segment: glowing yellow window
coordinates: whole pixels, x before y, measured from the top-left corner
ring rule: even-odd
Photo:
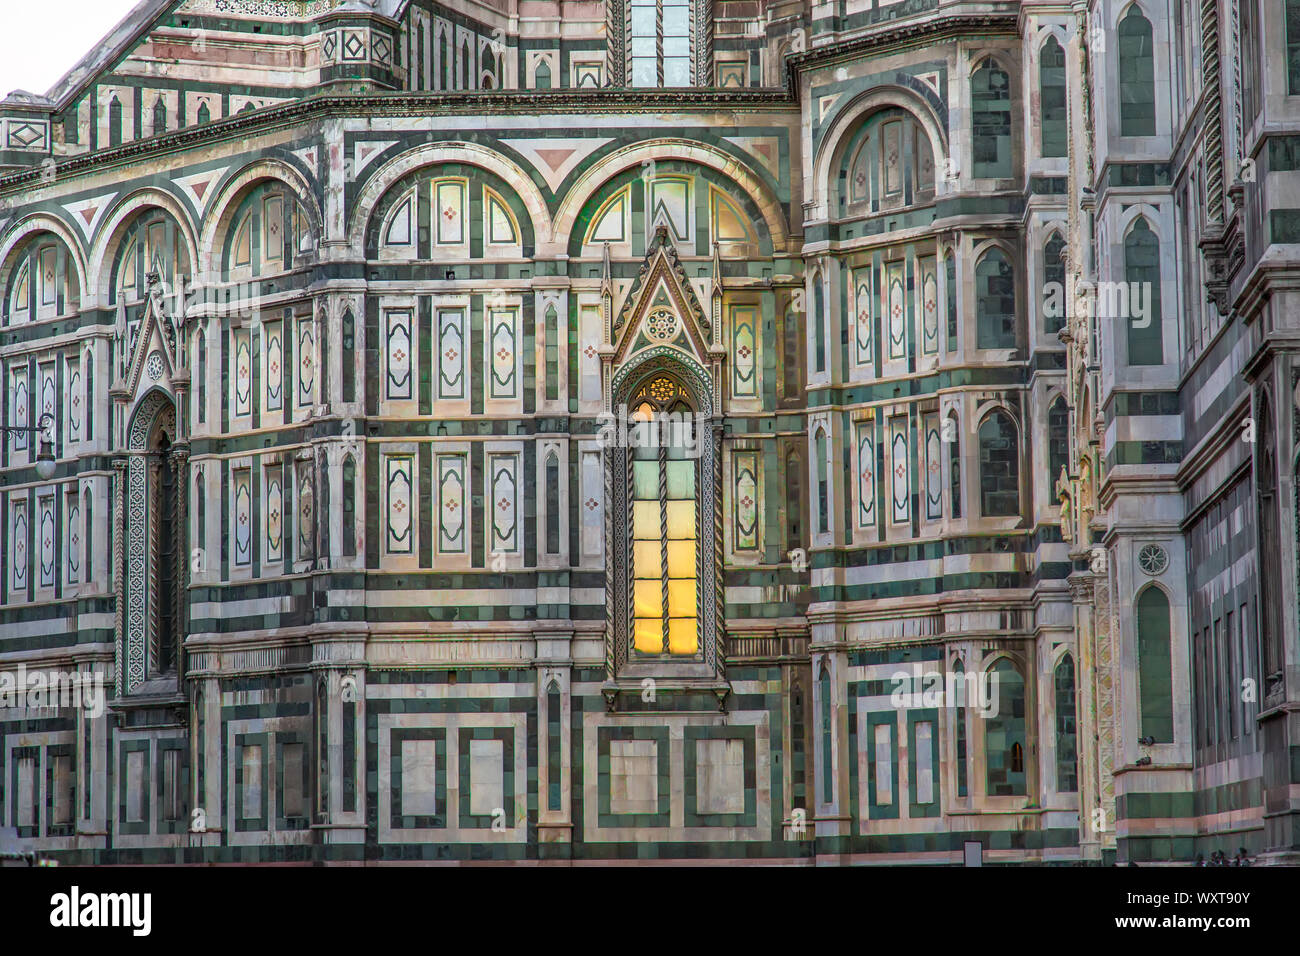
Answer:
[[[634,650],[643,655],[694,655],[698,652],[697,497],[698,438],[691,409],[682,401],[685,392],[668,377],[656,377],[643,386],[631,403],[637,438],[631,451],[632,558],[631,575]]]

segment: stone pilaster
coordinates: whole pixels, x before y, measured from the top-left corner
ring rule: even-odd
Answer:
[[[365,697],[365,640],[351,636],[332,636],[313,643],[312,669],[316,678],[317,737],[316,742],[317,818],[313,826],[320,844],[364,844],[366,836]]]

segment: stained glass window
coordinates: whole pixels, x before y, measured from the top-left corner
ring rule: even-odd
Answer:
[[[698,541],[698,441],[692,408],[687,404],[685,391],[673,378],[660,375],[646,382],[629,402],[632,421],[628,427],[636,433],[631,454],[633,645],[637,653],[647,655],[694,655],[699,651],[697,547]]]

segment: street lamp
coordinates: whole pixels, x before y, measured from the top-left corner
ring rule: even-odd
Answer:
[[[35,467],[38,476],[43,480],[48,480],[55,474],[56,463],[53,451],[53,432],[54,416],[46,412],[39,418],[37,426],[0,425],[0,433],[7,435],[11,433],[19,433],[39,435],[40,445]]]

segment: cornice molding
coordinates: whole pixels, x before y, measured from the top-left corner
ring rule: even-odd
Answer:
[[[1019,13],[982,13],[934,17],[907,22],[889,21],[866,34],[849,40],[830,43],[787,57],[787,88],[797,90],[797,75],[800,71],[844,61],[866,53],[876,54],[962,36],[995,34],[1020,37]]]
[[[983,13],[926,18],[904,23],[891,22],[861,37],[825,45],[787,58],[785,88],[729,90],[691,88],[644,90],[612,88],[593,90],[510,90],[446,92],[336,93],[314,95],[111,148],[80,154],[57,162],[56,176],[140,161],[158,155],[318,119],[360,116],[389,117],[427,114],[520,113],[662,113],[666,111],[789,111],[799,107],[798,73],[867,54],[877,54],[970,35],[1019,35],[1018,15]],[[36,167],[0,177],[0,192],[41,180],[43,169]]]
[[[319,95],[249,111],[208,123],[56,161],[54,176],[113,167],[188,148],[238,138],[319,119],[337,118],[437,116],[488,113],[649,113],[707,111],[792,111],[798,102],[785,90],[604,90],[416,92]],[[36,167],[0,177],[0,191],[49,179],[48,168]]]

